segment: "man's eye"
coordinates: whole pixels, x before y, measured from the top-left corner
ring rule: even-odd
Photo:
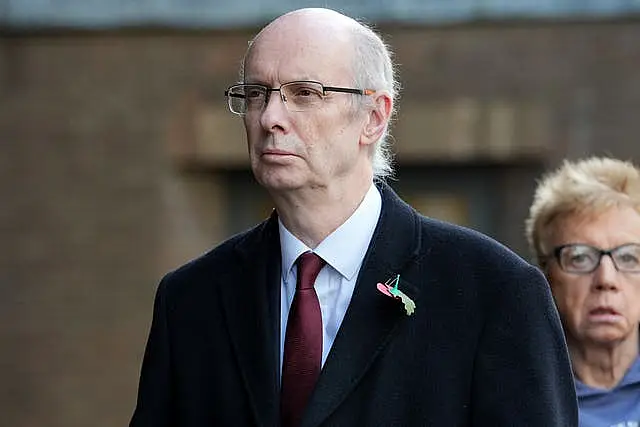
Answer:
[[[248,91],[247,89],[246,96],[248,98],[257,98],[262,97],[264,92],[258,89],[249,89]]]
[[[293,96],[297,98],[305,98],[309,97],[318,98],[322,96],[322,94],[317,90],[313,88],[307,87],[297,87],[293,92]]]
[[[306,88],[302,88],[297,91],[296,96],[306,97],[310,96],[314,94],[311,90]]]

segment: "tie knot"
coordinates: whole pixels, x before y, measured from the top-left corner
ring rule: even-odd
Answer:
[[[313,288],[317,276],[325,264],[324,260],[316,254],[312,252],[305,252],[297,259],[297,282],[296,286],[298,290]]]

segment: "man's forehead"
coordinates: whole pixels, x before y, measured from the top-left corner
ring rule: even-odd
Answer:
[[[299,36],[295,34],[281,33],[280,34],[268,35],[266,34],[255,40],[251,47],[249,54],[253,56],[267,55],[273,52],[277,52],[282,55],[318,54],[322,52],[330,54],[334,51],[338,50],[342,47],[337,43],[333,43],[325,39],[310,36],[306,33]]]
[[[249,79],[253,76],[262,77],[261,74],[278,75],[278,80],[316,80],[321,81],[334,75],[350,75],[352,71],[351,62],[348,58],[352,58],[352,47],[346,44],[328,43],[314,39],[293,40],[289,39],[266,39],[257,40],[245,60],[245,78]]]

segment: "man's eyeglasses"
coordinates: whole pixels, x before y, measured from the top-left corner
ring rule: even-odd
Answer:
[[[327,92],[336,92],[360,95],[372,95],[376,90],[325,86],[319,82],[311,81],[296,81],[283,84],[278,88],[271,88],[258,84],[238,84],[230,86],[225,92],[231,112],[240,115],[244,115],[249,112],[261,111],[268,103],[272,92],[279,92],[283,102],[289,111],[301,112],[313,110],[322,104]]]
[[[606,255],[610,257],[616,269],[621,272],[640,273],[640,244],[633,243],[629,243],[608,250],[604,250],[599,248],[584,244],[570,244],[564,245],[554,248],[553,254],[559,265],[562,270],[569,273],[580,274],[590,274],[598,268],[601,262],[602,257]]]

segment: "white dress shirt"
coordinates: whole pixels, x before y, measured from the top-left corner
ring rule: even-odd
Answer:
[[[281,246],[282,271],[281,286],[281,318],[280,365],[282,363],[288,315],[295,292],[297,275],[296,259],[303,253],[309,251],[314,252],[326,261],[315,282],[315,289],[318,296],[322,315],[323,335],[322,366],[325,362],[346,312],[354,290],[359,271],[380,215],[382,202],[378,189],[372,184],[358,208],[344,223],[322,241],[313,251],[287,230],[279,219],[279,231]]]

